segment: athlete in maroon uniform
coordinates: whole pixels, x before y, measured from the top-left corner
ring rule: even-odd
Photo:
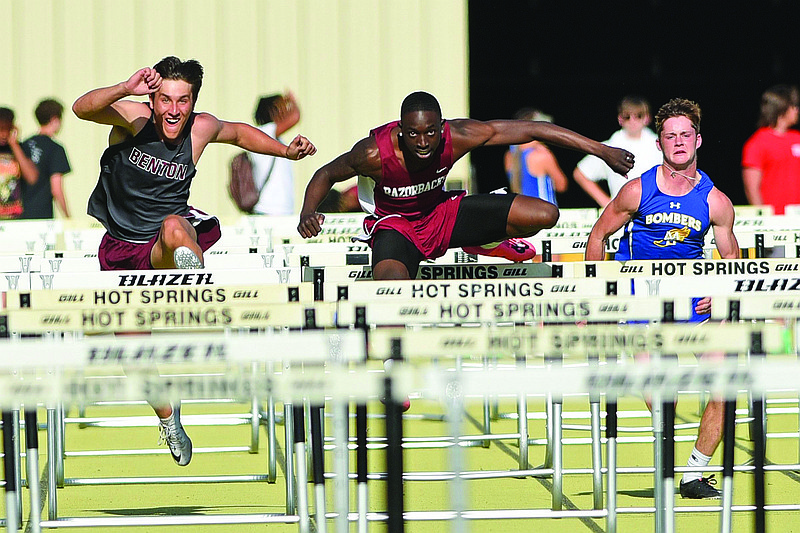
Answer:
[[[197,221],[211,218],[199,212],[195,217],[187,204],[190,183],[195,173],[195,167],[206,146],[211,143],[228,143],[255,152],[297,160],[314,153],[316,149],[307,139],[299,135],[287,146],[253,127],[243,123],[223,121],[208,113],[195,113],[194,109],[203,78],[203,67],[195,60],[182,61],[172,55],[161,60],[152,68],[142,68],[124,82],[90,91],[74,101],[73,110],[79,118],[112,126],[109,138],[109,149],[104,153],[99,183],[90,200],[89,213],[102,222],[109,232],[101,245],[100,256],[106,259],[102,266],[106,269],[182,268],[202,266],[202,246],[198,241]],[[125,97],[149,95],[149,102],[132,101]]]
[[[334,184],[357,175],[370,178],[374,184],[374,211],[364,222],[372,248],[373,279],[407,279],[415,277],[421,259],[441,257],[448,248],[463,247],[470,253],[501,256],[513,260],[529,259],[535,254],[530,244],[521,239],[555,225],[559,216],[557,206],[539,199],[515,194],[493,194],[467,195],[463,192],[444,191],[444,181],[453,163],[475,148],[482,146],[522,144],[536,140],[598,156],[615,171],[623,175],[633,166],[633,155],[625,150],[610,147],[553,124],[523,120],[498,120],[483,122],[470,119],[444,120],[436,97],[424,92],[416,92],[407,96],[401,105],[401,120],[374,129],[369,136],[357,142],[352,149],[316,171],[306,189],[298,230],[304,238],[318,235],[325,216],[315,211]]]
[[[92,90],[77,99],[72,108],[78,118],[112,126],[107,149],[101,160],[101,176],[89,202],[88,212],[102,223],[107,231],[100,245],[99,256],[102,269],[202,268],[203,252],[220,237],[217,219],[188,206],[189,188],[199,159],[208,143],[229,143],[251,151],[297,160],[317,151],[307,139],[299,135],[287,146],[248,124],[220,120],[208,113],[194,113],[194,107],[202,84],[203,68],[196,60],[182,61],[170,55],[151,68],[141,68],[126,81],[111,86]],[[188,465],[192,455],[192,445],[181,424],[179,405],[152,405],[160,419],[162,440],[167,443],[174,460],[181,466]],[[129,101],[125,97],[149,95],[149,102]]]

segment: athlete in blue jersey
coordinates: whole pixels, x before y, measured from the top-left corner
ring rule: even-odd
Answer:
[[[656,116],[657,146],[663,155],[662,164],[627,183],[605,209],[591,231],[586,248],[586,261],[605,260],[605,243],[610,236],[624,226],[624,235],[615,259],[686,259],[701,258],[704,238],[709,228],[713,230],[717,248],[722,259],[739,258],[739,247],[733,231],[734,213],[732,203],[726,195],[716,188],[706,174],[697,169],[697,148],[703,143],[699,130],[701,111],[696,103],[683,99],[673,99],[660,108]],[[694,467],[706,466],[721,440],[725,403],[716,398],[709,402],[702,416],[697,441],[687,465]],[[686,498],[719,498],[720,492],[705,478],[698,472],[686,472],[680,485],[680,494]],[[711,310],[711,297],[694,299],[694,321],[706,320]],[[722,357],[716,353],[702,357]]]

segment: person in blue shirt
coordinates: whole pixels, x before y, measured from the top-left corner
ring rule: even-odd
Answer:
[[[697,168],[697,150],[702,144],[700,129],[701,110],[697,104],[685,99],[673,99],[661,107],[656,116],[657,145],[663,156],[662,163],[624,185],[595,223],[588,239],[585,257],[587,261],[605,260],[605,244],[609,237],[624,226],[624,234],[614,259],[623,261],[634,259],[694,259],[703,257],[703,244],[708,230],[713,229],[717,250],[723,259],[739,258],[739,247],[733,231],[734,210],[730,199],[714,185],[708,175]],[[724,415],[724,401],[714,397],[707,405],[702,416],[695,445],[687,465],[694,467],[706,466],[721,440]],[[685,498],[720,498],[720,492],[712,486],[713,475],[706,479],[698,472],[686,472],[680,485],[680,493]],[[691,322],[704,322],[711,313],[711,297],[693,299],[694,310]],[[701,357],[723,357],[721,353],[707,353]]]

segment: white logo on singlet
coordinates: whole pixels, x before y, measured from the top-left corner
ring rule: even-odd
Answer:
[[[134,147],[129,157],[130,162],[139,168],[151,174],[181,181],[186,179],[188,171],[188,165],[184,164],[175,163],[152,156]]]

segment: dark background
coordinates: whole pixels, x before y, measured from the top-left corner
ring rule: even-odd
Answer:
[[[747,203],[743,192],[740,163],[742,143],[755,131],[761,92],[777,83],[800,84],[800,0],[757,0],[748,2],[635,0],[604,1],[584,0],[517,0],[507,1],[469,0],[469,72],[471,117],[480,120],[511,117],[520,107],[536,107],[553,116],[555,123],[603,142],[617,129],[617,103],[625,94],[639,94],[649,100],[652,113],[672,97],[690,98],[701,106],[703,144],[698,154],[699,166],[736,205]],[[507,185],[502,159],[505,148],[488,147],[472,152],[472,162],[480,193]],[[561,208],[596,206],[572,179],[572,171],[582,155],[555,147],[553,151],[570,180],[569,190],[558,197]]]

